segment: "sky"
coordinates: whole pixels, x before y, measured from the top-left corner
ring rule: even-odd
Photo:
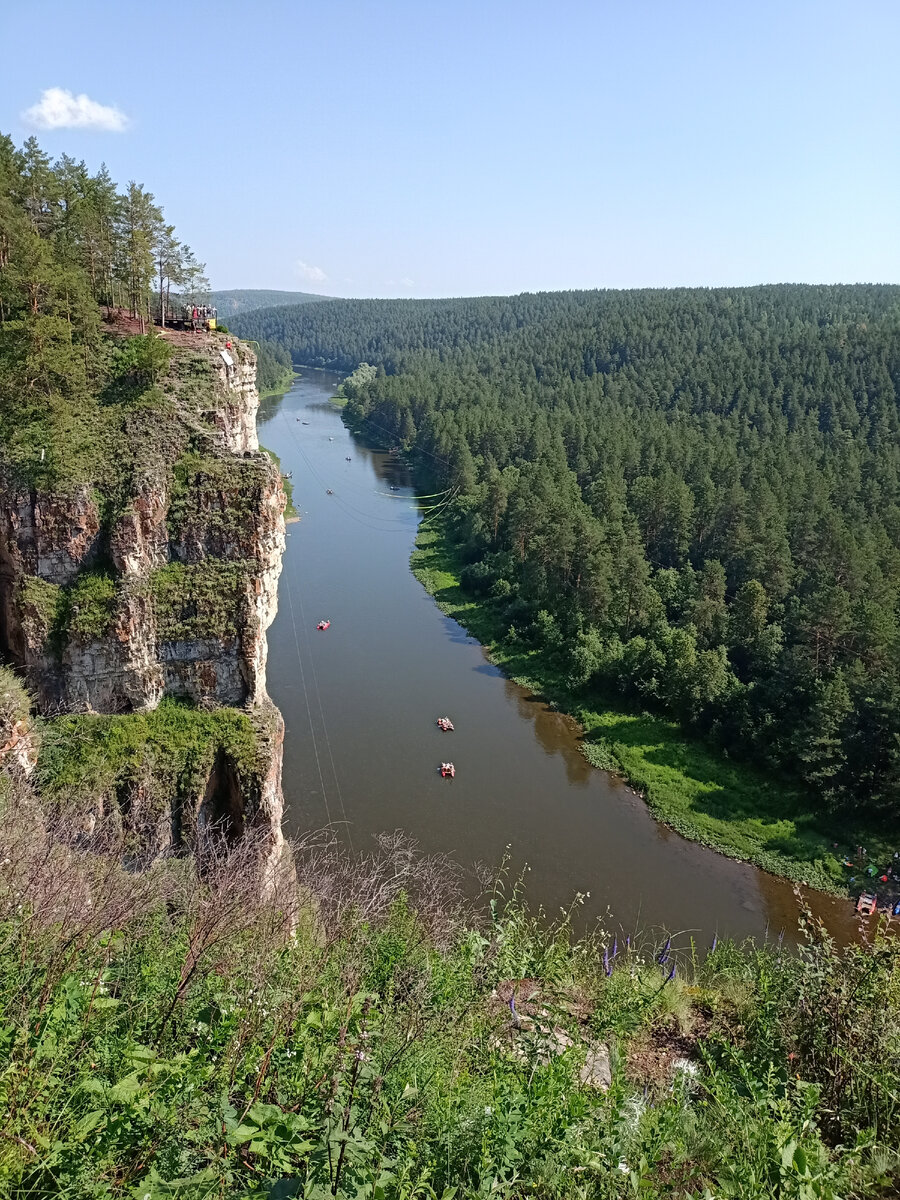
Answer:
[[[578,288],[753,284],[765,282],[900,282],[900,90],[897,86],[898,0],[451,0],[268,0],[140,5],[91,0],[0,2],[0,129],[19,144],[33,132],[52,156],[66,152],[94,168],[105,162],[122,187],[133,178],[154,193],[177,232],[206,264],[214,288],[275,288],[344,296],[451,296]]]

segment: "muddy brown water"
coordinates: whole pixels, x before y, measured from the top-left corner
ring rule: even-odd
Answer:
[[[376,834],[403,828],[428,852],[447,852],[467,868],[478,862],[494,868],[508,851],[513,875],[527,864],[526,895],[550,913],[570,904],[576,892],[591,893],[578,912],[579,925],[601,918],[605,927],[629,932],[667,930],[705,946],[715,935],[795,938],[800,907],[791,884],[687,841],[652,819],[644,803],[620,780],[590,766],[579,751],[577,724],[507,679],[488,661],[481,646],[440,610],[408,570],[419,516],[409,478],[388,452],[368,448],[346,430],[336,407],[328,403],[340,377],[307,370],[285,396],[264,401],[259,413],[259,437],[293,475],[294,499],[302,520],[289,525],[277,616],[269,632],[268,688],[286,721],[284,780],[287,831],[298,833],[333,823],[357,850],[371,848]],[[803,898],[841,941],[852,939],[856,925],[850,903],[808,891]],[[456,779],[442,780],[437,770],[445,757],[456,764]],[[439,732],[435,720],[446,713],[455,723],[454,733]],[[315,629],[320,618],[332,621],[325,633]]]

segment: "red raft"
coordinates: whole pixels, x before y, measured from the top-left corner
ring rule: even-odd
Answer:
[[[320,620],[317,624],[316,628],[320,631],[326,630],[330,627],[331,621],[329,620]]]
[[[447,716],[438,718],[436,724],[443,731],[454,731],[454,726],[451,720]]]
[[[441,763],[440,773],[443,778],[455,778],[455,765],[451,762]]]

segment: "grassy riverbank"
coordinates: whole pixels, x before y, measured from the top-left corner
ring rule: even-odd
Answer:
[[[756,863],[768,871],[836,894],[846,894],[852,872],[842,866],[843,853],[858,844],[866,844],[872,857],[889,852],[869,830],[829,831],[811,810],[808,797],[747,764],[730,762],[701,741],[689,739],[677,725],[652,715],[629,710],[610,697],[574,692],[541,653],[520,641],[510,641],[489,601],[477,601],[462,591],[459,581],[460,563],[438,526],[421,529],[411,561],[413,573],[444,611],[487,647],[492,660],[511,678],[577,718],[583,729],[582,751],[592,764],[621,774],[643,795],[655,817],[686,837],[712,847],[729,856]]]

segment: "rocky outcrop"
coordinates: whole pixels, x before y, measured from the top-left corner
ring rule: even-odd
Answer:
[[[120,515],[110,533],[109,550],[114,567],[120,575],[138,577],[165,564],[169,556],[166,520],[169,498],[169,484],[163,473],[159,472],[156,476],[142,479],[129,507]]]
[[[258,451],[256,417],[260,402],[256,378],[256,358],[244,343],[231,341],[211,359],[217,380],[218,395],[226,398],[207,413],[218,431],[222,434],[225,445],[233,454]],[[226,361],[225,354],[231,359],[231,365]]]
[[[284,493],[277,465],[258,449],[255,419],[259,401],[255,381],[255,358],[249,348],[233,341],[222,358],[222,339],[215,339],[204,352],[176,357],[167,387],[175,401],[175,434],[136,452],[137,466],[131,492],[104,530],[95,491],[86,484],[64,495],[23,494],[0,479],[0,646],[24,673],[32,694],[43,711],[74,710],[117,712],[154,708],[166,693],[205,705],[259,703],[265,698],[266,630],[274,617],[284,540]]]
[[[177,353],[159,391],[171,416],[160,420],[158,432],[122,449],[131,480],[101,501],[102,485],[88,482],[63,493],[28,492],[16,487],[12,473],[0,468],[0,650],[17,666],[38,708],[48,715],[77,711],[112,714],[154,710],[165,696],[188,700],[202,708],[243,707],[252,717],[260,745],[251,768],[218,749],[207,764],[208,777],[162,800],[151,757],[97,800],[91,821],[107,820],[113,810],[145,847],[159,853],[191,843],[204,824],[225,819],[230,829],[264,828],[271,869],[281,857],[281,719],[266,694],[267,629],[275,615],[283,550],[285,496],[278,466],[258,448],[256,362],[250,347],[218,336],[201,348]]]
[[[4,488],[0,505],[0,571],[6,577],[36,576],[50,583],[64,585],[72,581],[79,571],[95,563],[101,550],[101,522],[97,500],[86,484],[61,494],[43,494],[20,491],[13,486]]]

